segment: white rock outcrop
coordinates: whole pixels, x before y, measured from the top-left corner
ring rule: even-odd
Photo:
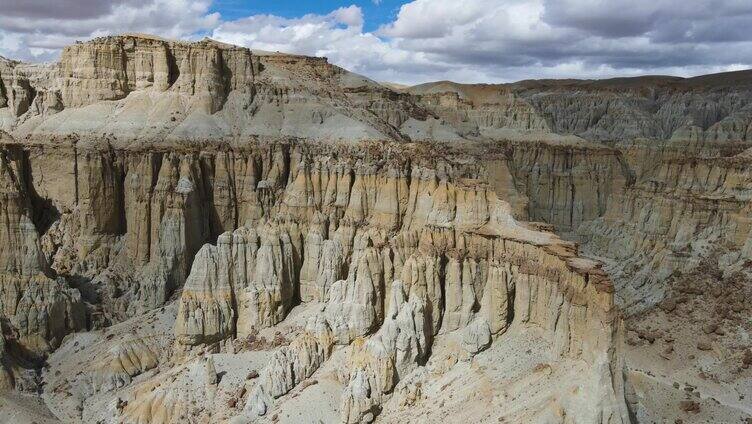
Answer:
[[[341,398],[340,411],[343,423],[353,423],[370,422],[377,415],[383,397],[392,391],[399,380],[403,378],[426,360],[430,350],[431,340],[431,328],[425,313],[425,300],[416,295],[407,300],[402,282],[396,281],[392,284],[389,310],[381,328],[367,340],[358,340],[351,346],[352,350],[348,359],[350,370],[344,377],[349,379]]]

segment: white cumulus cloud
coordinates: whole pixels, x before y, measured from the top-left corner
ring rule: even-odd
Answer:
[[[467,82],[501,82],[532,78],[590,78],[646,74],[691,75],[750,67],[752,58],[752,0],[696,0],[688,8],[685,0],[446,0],[413,0],[401,6],[392,20],[374,31],[363,30],[367,18],[359,6],[340,7],[325,14],[309,14],[293,18],[270,15],[254,15],[228,21],[210,10],[211,0],[60,0],[47,7],[48,0],[28,0],[5,7],[0,18],[0,54],[30,60],[53,59],[61,47],[75,40],[128,31],[146,32],[174,38],[196,38],[206,34],[216,39],[257,49],[324,56],[334,63],[377,80],[412,83],[444,79]]]
[[[84,40],[99,36],[130,32],[141,32],[173,38],[191,38],[215,28],[220,22],[220,14],[208,12],[212,0],[121,0],[117,1],[103,0],[25,0],[21,1],[11,1],[9,5],[3,5],[0,17],[0,54],[16,59],[40,61],[56,59],[61,48],[78,40]]]

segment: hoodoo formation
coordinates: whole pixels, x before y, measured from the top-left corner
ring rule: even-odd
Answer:
[[[392,423],[497,422],[518,423],[742,422],[752,420],[752,313],[752,72],[745,71],[692,78],[648,77],[593,81],[549,80],[497,85],[468,85],[443,82],[393,89],[313,57],[255,51],[206,39],[191,43],[124,34],[67,46],[58,64],[29,64],[0,58],[0,363],[0,412],[20,423]]]

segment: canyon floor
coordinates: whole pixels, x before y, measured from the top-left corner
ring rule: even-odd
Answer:
[[[445,423],[752,423],[752,79],[752,70],[685,78],[656,76],[602,80],[544,80],[492,85],[438,82],[409,87],[377,83],[317,58],[251,50],[210,40],[182,42],[135,33],[96,39],[66,47],[58,63],[32,64],[0,59],[0,423]]]

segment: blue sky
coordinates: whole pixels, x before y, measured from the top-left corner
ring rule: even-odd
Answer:
[[[150,33],[168,38],[194,40],[207,36],[217,40],[256,49],[327,57],[330,62],[378,81],[412,84],[440,80],[495,83],[540,78],[601,78],[650,74],[688,76],[751,68],[752,60],[752,0],[692,0],[689,8],[686,0],[344,0],[313,1],[185,0],[6,0],[0,14],[0,56],[35,62],[57,60],[63,47],[78,40],[126,32]]]
[[[264,1],[242,0],[217,0],[212,5],[210,10],[221,14],[224,19],[233,20],[252,15],[263,14],[268,14],[280,16],[287,18],[294,18],[313,13],[323,15],[341,7],[356,5],[362,9],[365,20],[364,31],[375,31],[380,26],[388,23],[395,19],[401,5],[407,3],[406,1],[386,0],[375,2],[371,0],[361,1],[334,0],[322,1],[317,0],[311,1],[298,0],[294,1]]]

